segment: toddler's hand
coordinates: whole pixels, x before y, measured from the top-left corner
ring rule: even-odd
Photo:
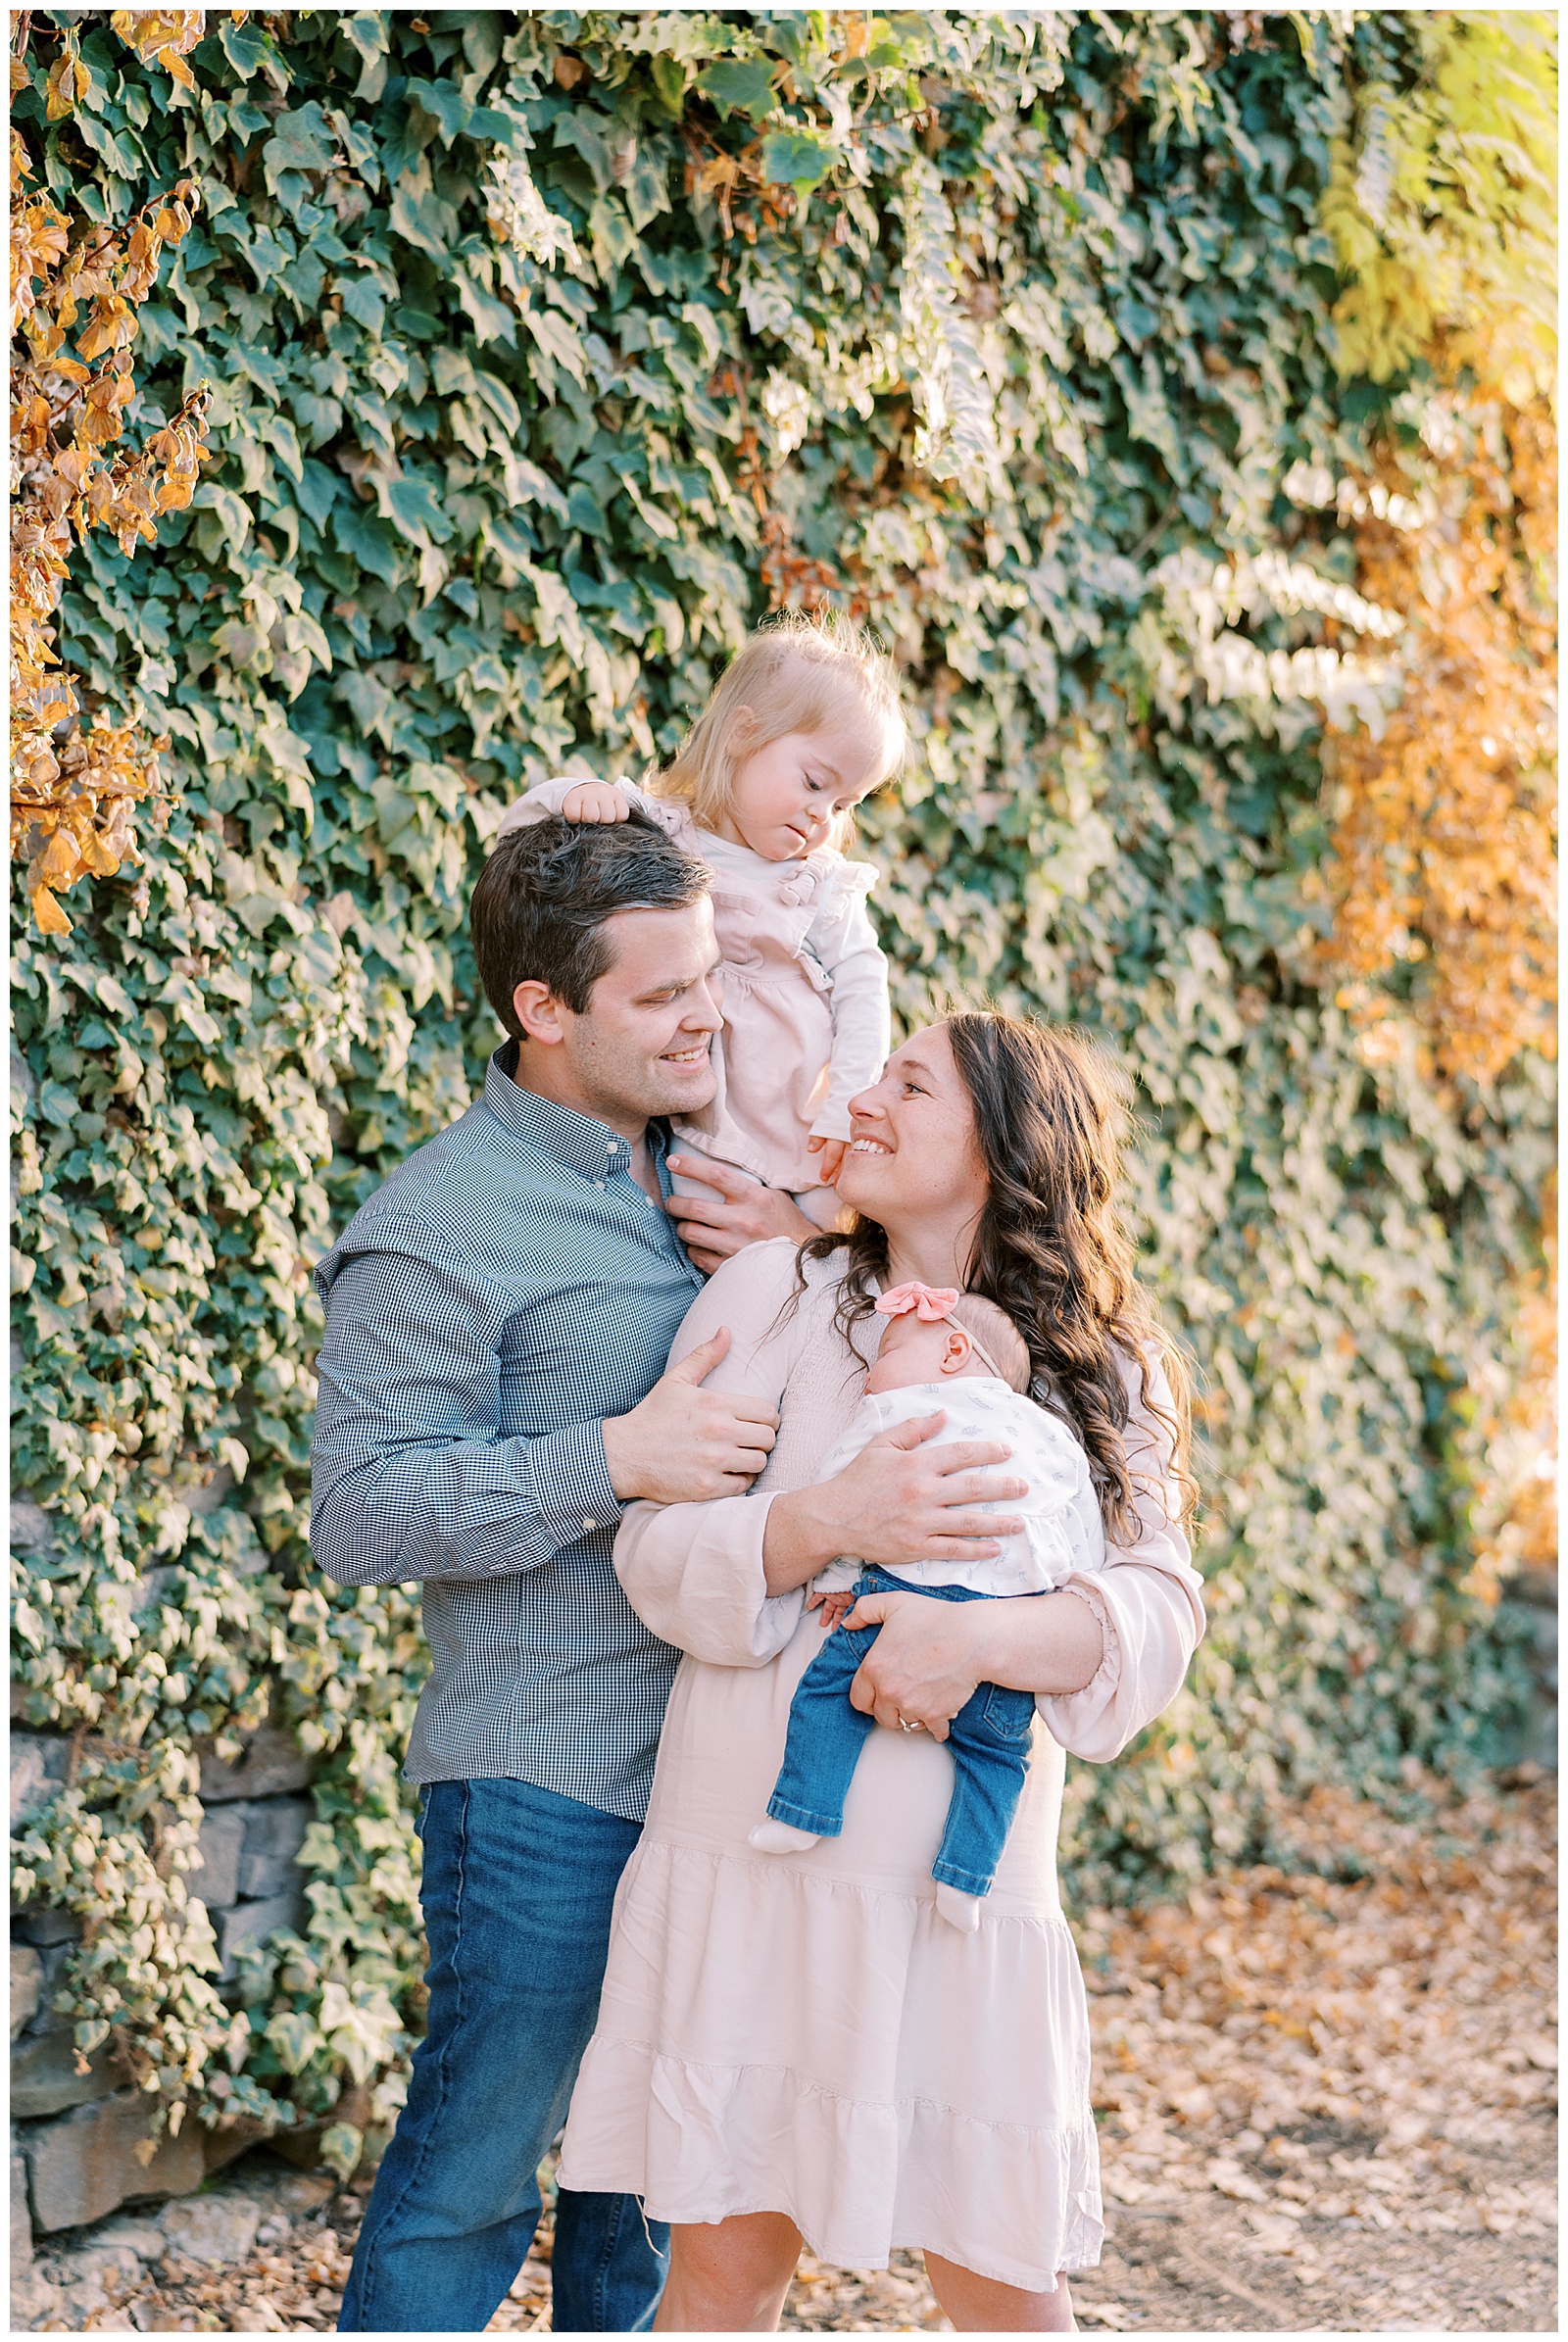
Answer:
[[[587,782],[575,785],[568,791],[562,804],[562,815],[570,821],[598,824],[615,824],[626,820],[629,815],[629,801],[624,791],[614,784]]]
[[[815,1596],[815,1603],[808,1597],[808,1608],[820,1604],[822,1611],[822,1628],[824,1633],[829,1633],[839,1626],[854,1604],[856,1599],[853,1589],[838,1589],[829,1591],[819,1591]]]
[[[848,1142],[812,1136],[808,1139],[808,1151],[819,1152],[821,1156],[820,1168],[822,1184],[835,1186],[848,1148]]]

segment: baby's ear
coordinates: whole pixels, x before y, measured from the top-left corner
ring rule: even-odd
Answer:
[[[949,1375],[961,1372],[968,1362],[972,1346],[969,1336],[960,1327],[950,1325],[941,1366],[942,1374]]]

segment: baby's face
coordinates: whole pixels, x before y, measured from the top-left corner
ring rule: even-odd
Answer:
[[[926,1322],[912,1312],[889,1320],[878,1354],[867,1377],[867,1392],[881,1392],[943,1381],[959,1375],[985,1373],[963,1329],[951,1321]]]

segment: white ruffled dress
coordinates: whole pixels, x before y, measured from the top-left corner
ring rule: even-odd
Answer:
[[[1027,1786],[977,1932],[963,1935],[937,1916],[931,1873],[952,1787],[952,1758],[928,1735],[874,1732],[857,1768],[842,1835],[790,1858],[755,1853],[746,1832],[762,1816],[782,1755],[791,1696],[822,1632],[800,1592],[769,1598],[762,1580],[761,1537],[771,1496],[809,1483],[862,1395],[864,1372],[834,1328],[835,1283],[819,1264],[796,1302],[795,1247],[782,1242],[753,1247],[719,1271],[688,1313],[671,1363],[726,1325],[734,1343],[707,1387],[751,1391],[780,1407],[781,1436],[753,1493],[700,1505],[629,1507],[614,1555],[629,1600],[654,1631],[687,1652],[668,1706],[646,1830],[621,1881],[601,2010],[571,2104],[559,2177],[571,2189],[637,2193],[653,2218],[702,2224],[755,2210],[787,2213],[820,2261],[855,2268],[884,2268],[892,2247],[927,2248],[982,2275],[1037,2292],[1097,2262],[1102,2233],[1084,1988],[1056,1885],[1054,1859],[1066,1748],[1097,1761],[1111,1757],[1174,1695],[1202,1628],[1201,1600],[1152,1422],[1140,1407],[1129,1439],[1142,1444],[1149,1529],[1136,1547],[1108,1547],[1104,1572],[1070,1581],[1102,1622],[1105,1657],[1090,1685],[1070,1698],[1041,1698]],[[870,1355],[884,1324],[874,1318],[857,1336]]]

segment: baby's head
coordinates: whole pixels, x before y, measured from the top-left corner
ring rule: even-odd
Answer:
[[[737,654],[657,786],[661,795],[688,804],[698,826],[778,862],[801,858],[821,846],[842,847],[854,806],[898,772],[907,744],[895,667],[866,632],[826,612],[811,617],[784,612],[752,634]]]
[[[890,1320],[867,1379],[867,1392],[882,1392],[964,1376],[1000,1378],[1017,1392],[1026,1393],[1033,1376],[1029,1348],[1013,1323],[998,1305],[980,1295],[912,1284],[884,1293],[876,1308]]]

